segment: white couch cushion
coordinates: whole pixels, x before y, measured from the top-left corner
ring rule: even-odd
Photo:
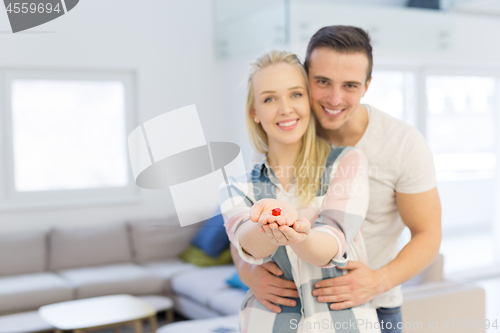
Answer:
[[[190,263],[185,262],[179,259],[171,259],[171,260],[148,262],[143,264],[143,268],[144,267],[152,272],[163,280],[163,291],[167,293],[171,293],[171,280],[174,275],[180,274],[189,270],[196,269],[196,266]]]
[[[208,307],[224,315],[231,315],[238,314],[240,310],[243,300],[245,296],[246,292],[238,288],[230,287],[230,288],[222,290],[211,296],[208,301]]]
[[[126,226],[123,222],[119,224],[109,225],[97,227],[73,228],[57,228],[53,229],[50,235],[50,270],[57,270],[70,268],[94,266],[112,264],[131,262],[131,254]]]
[[[153,218],[151,219],[129,221],[134,260],[139,263],[177,258],[190,244],[191,240],[200,227],[198,224],[182,227],[181,228],[177,218]]]
[[[187,297],[180,295],[174,294],[171,296],[174,301],[175,305],[174,309],[178,313],[184,317],[188,319],[203,319],[220,317],[222,314],[216,311],[212,310],[205,306]]]
[[[65,280],[53,273],[37,273],[32,274],[2,277],[0,279],[0,313],[31,310],[36,309],[41,306],[53,303],[71,300],[73,296],[71,286]]]
[[[46,231],[40,231],[36,232],[12,233],[4,233],[0,234],[0,276],[34,273],[43,272],[46,268],[46,258],[47,254],[46,247]]]
[[[26,312],[8,315],[4,316],[0,316],[0,333],[23,333],[45,331],[53,330],[55,328],[49,324],[42,319],[37,311],[29,311],[31,312]]]
[[[57,272],[67,280],[75,288],[75,298],[79,299],[100,296],[118,294],[128,294],[135,295],[154,294],[161,293],[162,285],[162,279],[143,267],[133,264],[119,264],[113,265],[72,269],[59,271]]]
[[[174,276],[171,281],[171,284],[173,292],[185,296],[202,304],[203,305],[208,306],[211,298],[224,290],[231,288],[225,281],[235,273],[235,266],[231,264],[232,265],[228,265],[209,267],[199,268],[182,273]]]

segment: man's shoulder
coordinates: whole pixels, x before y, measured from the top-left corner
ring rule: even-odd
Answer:
[[[405,122],[392,116],[385,112],[371,105],[365,105],[370,112],[369,129],[370,127],[369,135],[378,136],[382,136],[386,138],[392,138],[399,141],[400,144],[404,144],[405,141],[409,140],[411,141],[424,139],[421,134],[416,128]]]
[[[394,127],[404,129],[408,129],[413,128],[412,126],[399,119],[396,118],[380,109],[376,107],[371,105],[366,104],[364,105],[370,113],[370,122],[377,125],[381,125],[385,127]]]

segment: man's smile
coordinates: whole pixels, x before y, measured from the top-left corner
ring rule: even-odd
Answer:
[[[342,109],[338,108],[334,108],[336,109],[331,108],[327,108],[327,107],[321,105],[322,108],[327,116],[332,117],[336,117],[342,114],[347,109],[345,108]]]

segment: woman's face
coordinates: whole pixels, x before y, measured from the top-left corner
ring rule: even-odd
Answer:
[[[300,70],[296,65],[292,65],[285,63],[281,63],[272,65],[260,70],[254,74],[253,80],[254,108],[251,113],[254,119],[261,123],[268,137],[269,146],[297,144],[301,144],[301,139],[307,129],[310,117],[310,108],[309,99],[304,78]]]

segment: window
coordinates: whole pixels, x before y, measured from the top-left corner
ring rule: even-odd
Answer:
[[[414,123],[415,104],[414,83],[414,74],[409,71],[383,70],[374,70],[372,73],[372,80],[368,90],[361,102],[365,104],[369,104],[387,113],[396,118],[407,122],[413,125]]]
[[[495,151],[494,128],[495,92],[496,86],[494,77],[462,76],[447,76],[431,75],[426,77],[427,113],[427,138],[434,155],[437,176],[440,181],[451,180],[480,179],[493,179],[496,162]]]
[[[377,69],[373,71],[371,84],[362,102],[372,105],[416,127],[425,136],[433,154],[442,208],[442,220],[443,236],[440,251],[445,257],[444,273],[448,275],[469,271],[473,268],[486,268],[498,263],[500,257],[499,248],[494,241],[500,237],[499,214],[494,204],[500,189],[497,168],[497,157],[500,152],[500,138],[497,131],[500,121],[497,115],[500,114],[500,73],[468,71],[458,69],[442,70],[433,70],[425,68],[417,68],[410,70],[389,69]],[[401,246],[405,245],[412,237],[406,229],[401,236]]]
[[[138,191],[130,171],[130,164],[128,157],[127,136],[135,124],[133,120],[133,76],[128,73],[95,73],[22,71],[7,71],[2,73],[4,77],[6,101],[2,127],[10,134],[7,138],[3,155],[4,190],[0,202],[0,208],[9,208],[37,206],[57,206],[63,204],[85,204],[129,200],[137,197]]]
[[[499,222],[495,214],[495,204],[493,199],[498,191],[495,181],[496,173],[496,135],[495,114],[498,113],[496,76],[465,75],[458,72],[439,74],[428,73],[425,77],[426,108],[425,113],[427,140],[433,153],[442,205],[442,218],[443,236],[441,251],[445,256],[445,273],[450,274],[474,268],[486,267],[493,264],[498,259],[495,247],[495,223]]]

